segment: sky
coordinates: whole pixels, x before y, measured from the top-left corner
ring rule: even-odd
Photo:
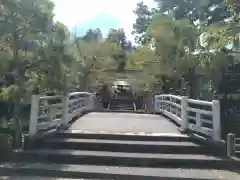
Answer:
[[[128,39],[133,41],[134,37],[131,34],[132,30],[132,26],[136,18],[133,11],[136,7],[136,4],[142,0],[52,0],[55,4],[55,19],[63,23],[68,26],[71,31],[76,29],[78,35],[83,35],[88,29],[93,28],[100,28],[105,37],[110,28],[124,28]],[[153,4],[153,0],[143,0],[146,5],[147,3],[151,8]]]

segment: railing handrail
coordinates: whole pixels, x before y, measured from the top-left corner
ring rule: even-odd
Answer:
[[[182,97],[180,96],[168,94],[163,94],[161,95],[155,95],[158,97],[172,97],[176,99],[180,99]]]
[[[169,94],[164,94],[160,95],[155,95],[155,112],[159,112],[164,114],[175,121],[178,124],[185,130],[191,130],[198,133],[201,133],[217,141],[221,141],[220,134],[220,108],[219,101],[213,100],[212,102],[193,99],[189,99],[185,96],[180,96]],[[73,92],[66,95],[46,96],[34,95],[32,99],[32,104],[30,122],[29,135],[35,135],[38,130],[38,126],[43,128],[48,126],[55,125],[60,123],[65,125],[68,124],[69,120],[80,114],[84,111],[88,111],[94,109],[94,99],[95,95],[93,93],[85,92]],[[39,114],[42,108],[48,108],[54,112],[43,115]],[[212,107],[209,109],[202,109],[201,107],[197,108],[190,104],[200,105],[206,107]],[[46,122],[39,122],[38,119],[40,118],[49,118],[50,120]],[[53,100],[57,100],[57,102],[51,103],[49,105],[48,101],[52,101]],[[41,101],[46,101],[47,103],[41,106]],[[189,112],[195,113],[195,116],[192,116]],[[137,105],[133,104],[134,110],[136,110],[136,106]],[[61,114],[61,118],[57,117]],[[191,122],[193,120],[195,124]],[[109,108],[111,101],[108,107]]]
[[[204,105],[210,105],[211,107],[212,103],[213,102],[200,100],[193,99],[188,99],[188,102],[195,104]]]
[[[51,127],[55,127],[59,125],[64,125],[62,126],[67,127],[69,122],[75,117],[83,113],[83,112],[92,110],[94,107],[94,95],[93,93],[85,92],[73,92],[64,96],[64,95],[49,96],[33,95],[32,97],[31,110],[29,130],[29,136],[33,138],[37,133],[38,131],[48,129]],[[50,100],[58,100],[57,102],[49,103]],[[47,121],[39,122],[40,119],[45,119],[45,121],[47,117]],[[44,102],[42,106],[41,104],[42,100]],[[43,111],[43,114],[41,114],[41,111]],[[81,95],[86,95],[82,97],[81,96]],[[72,98],[74,99],[69,99]]]
[[[40,99],[50,99],[61,98],[63,96],[59,95],[54,95],[56,96],[40,96]]]
[[[173,120],[182,127],[183,130],[190,130],[207,136],[214,139],[216,141],[221,141],[220,126],[220,106],[219,101],[213,100],[212,102],[200,100],[193,99],[189,99],[185,96],[179,96],[168,94],[164,94],[160,95],[155,95],[155,111],[163,114],[167,116]],[[210,107],[211,110],[202,108],[201,107],[197,108],[191,105],[199,105],[205,107]],[[191,115],[191,112],[196,115],[195,116]]]
[[[93,95],[93,93],[85,92],[71,92],[73,93],[69,93],[69,96],[79,95],[83,94],[88,95]]]

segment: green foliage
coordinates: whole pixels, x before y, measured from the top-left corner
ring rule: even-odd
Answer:
[[[89,29],[83,37],[73,37],[63,23],[53,21],[54,13],[53,14],[54,4],[48,0],[10,0],[2,2],[0,9],[1,20],[0,45],[0,64],[1,76],[7,77],[1,84],[0,98],[16,104],[23,103],[29,105],[32,93],[51,94],[58,94],[62,92],[81,90],[87,91],[94,90],[102,83],[110,83],[119,78],[130,79],[140,91],[159,91],[168,80],[176,84],[183,79],[189,88],[198,82],[194,80],[201,76],[205,84],[201,87],[217,87],[220,75],[225,66],[238,60],[236,53],[232,51],[221,51],[225,45],[234,41],[234,48],[239,47],[239,21],[238,0],[155,0],[156,8],[152,9],[141,2],[136,5],[135,13],[137,17],[133,27],[133,32],[136,36],[136,41],[142,46],[134,47],[127,39],[123,29],[111,29],[104,39],[100,29]]]
[[[213,23],[222,21],[223,20],[230,14],[227,10],[226,12],[226,7],[224,1],[225,0],[193,0],[195,1],[189,0],[155,0],[155,1],[158,5],[159,9],[157,10],[162,13],[170,13],[176,20],[187,18],[193,23],[197,21],[201,23],[209,25]]]
[[[138,42],[144,45],[152,47],[153,51],[158,57],[161,69],[159,67],[160,74],[165,74],[170,79],[175,78],[177,82],[180,79],[184,80],[187,85],[189,92],[197,90],[196,86],[203,87],[210,87],[209,92],[215,89],[216,91],[222,72],[224,71],[224,67],[239,60],[239,53],[234,51],[239,48],[239,1],[231,0],[155,0],[156,5],[156,9],[151,9],[142,3],[137,4],[135,12],[137,18],[133,27]],[[233,51],[225,48],[226,44],[233,44]],[[201,81],[197,82],[200,77]],[[187,78],[191,76],[193,78]],[[208,86],[202,83],[206,83]]]
[[[141,44],[144,43],[146,43],[148,41],[148,37],[146,33],[147,28],[150,23],[153,13],[151,11],[148,7],[148,6],[143,3],[143,2],[139,2],[141,3],[138,3],[134,12],[136,15],[137,16],[136,21],[133,25],[133,34],[136,34],[136,41]]]
[[[79,81],[72,72],[73,69],[80,64],[80,60],[75,43],[71,41],[67,27],[61,23],[53,21],[53,10],[54,6],[52,2],[48,0],[42,0],[38,1],[32,0],[3,0],[1,6],[0,12],[1,14],[1,21],[0,44],[1,51],[0,54],[1,85],[0,92],[0,100],[3,102],[8,102],[9,105],[13,105],[13,109],[9,107],[5,109],[10,109],[16,134],[16,139],[21,139],[22,131],[22,125],[23,121],[28,122],[29,118],[24,115],[25,111],[22,111],[22,107],[27,107],[31,102],[31,95],[36,93],[47,94],[58,94],[65,91],[73,91]]]
[[[96,30],[90,29],[86,32],[86,33],[82,39],[85,41],[92,42],[101,41],[103,39],[102,34],[100,29],[94,29]]]

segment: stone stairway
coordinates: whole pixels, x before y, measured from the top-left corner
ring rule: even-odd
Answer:
[[[129,98],[130,99],[122,98],[114,98],[116,99],[112,99],[109,106],[109,109],[115,111],[123,111],[127,112],[127,111],[131,112],[135,111],[134,102],[133,100]]]
[[[23,151],[14,151],[9,162],[3,162],[0,168],[0,176],[12,176],[17,175],[17,177],[24,176],[27,180],[27,177],[33,180],[37,177],[42,177],[77,179],[113,179],[126,180],[130,179],[134,180],[138,179],[143,180],[214,180],[222,179],[231,180],[240,180],[240,175],[236,173],[240,167],[240,162],[224,157],[224,151],[223,149],[207,145],[201,141],[194,138],[183,135],[167,135],[151,136],[111,134],[86,134],[68,131],[57,134],[51,138],[37,141],[29,147]]]

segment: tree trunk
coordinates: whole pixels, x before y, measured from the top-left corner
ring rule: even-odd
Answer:
[[[14,135],[15,135],[14,140],[14,148],[18,148],[22,147],[22,133],[23,135],[22,128],[22,124],[20,118],[20,113],[19,115],[20,109],[20,105],[16,103],[14,105],[13,125]]]
[[[22,126],[20,118],[20,102],[22,94],[20,93],[23,93],[21,89],[21,87],[18,93],[13,106],[13,128],[15,137],[14,138],[14,148],[20,148],[22,144]],[[13,61],[15,61],[14,65],[16,69],[15,76],[16,74],[15,79],[16,77],[20,78],[19,71],[19,70],[16,66],[18,65],[20,60],[19,57],[18,37],[18,32],[15,31],[13,34]],[[17,81],[17,86],[21,86],[21,82],[18,81],[21,79],[15,81]]]

